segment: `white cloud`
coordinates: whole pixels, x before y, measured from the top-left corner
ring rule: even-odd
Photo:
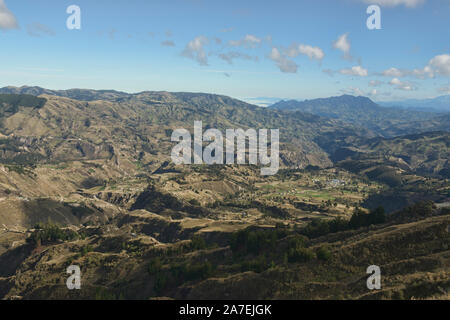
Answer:
[[[348,87],[350,88],[340,90],[342,93],[357,96],[364,96],[364,92],[359,88],[355,87]]]
[[[400,70],[396,68],[392,67],[392,68],[386,70],[382,72],[382,75],[388,77],[403,77],[405,75],[405,71]]]
[[[162,42],[161,43],[162,46],[173,47],[175,46],[175,43],[173,41],[167,40]]]
[[[450,94],[450,86],[445,86],[447,87],[442,87],[437,90],[440,92],[446,94]]]
[[[182,55],[188,58],[192,59],[196,61],[201,65],[206,66],[208,65],[208,59],[206,54],[204,50],[204,46],[208,43],[208,39],[204,36],[197,36],[197,37],[190,41],[186,46],[183,52],[182,51]]]
[[[378,80],[372,80],[369,82],[369,86],[372,87],[376,87],[381,85],[382,83],[383,85],[383,82]]]
[[[232,32],[234,29],[230,27],[231,28],[224,28],[220,30],[220,32],[225,33]]]
[[[397,90],[412,91],[417,90],[417,89],[414,85],[409,82],[404,82],[398,79],[398,78],[394,78],[388,83],[391,85],[395,86]]]
[[[446,86],[448,87],[444,87],[437,89],[437,91],[445,94],[450,94],[450,86]]]
[[[417,78],[422,79],[429,78],[433,78],[434,76],[434,72],[430,66],[428,65],[421,69],[416,69],[412,70],[409,74]]]
[[[323,59],[325,55],[322,49],[318,47],[314,47],[307,45],[303,45],[302,43],[299,47],[299,52],[307,56],[311,59],[319,60],[319,61]]]
[[[320,61],[324,58],[325,55],[322,49],[318,47],[313,47],[309,45],[299,44],[301,45],[293,44],[286,50],[285,51],[286,55],[292,58],[292,57],[296,57],[300,54],[306,55],[307,56],[311,59],[317,60]]]
[[[249,34],[242,39],[235,41],[231,40],[230,42],[229,40],[229,45],[235,47],[242,46],[246,48],[255,48],[259,46],[261,44],[262,40],[259,38],[253,35],[249,35]]]
[[[427,66],[422,69],[416,69],[412,70],[400,69],[393,67],[382,72],[381,75],[388,77],[394,77],[399,78],[403,77],[412,76],[418,78],[423,79],[427,77],[431,78],[435,76],[432,69],[428,66]]]
[[[344,33],[346,34],[341,35],[337,40],[333,42],[333,48],[334,48],[343,52],[344,54],[344,58],[347,59],[351,59],[350,51],[351,47],[350,41],[348,39],[348,33]]]
[[[7,8],[5,3],[4,0],[0,0],[0,29],[6,30],[13,29],[17,29],[18,27],[18,23],[16,18],[12,12]]]
[[[110,39],[114,40],[115,36],[117,32],[117,30],[113,28],[114,29],[112,29],[108,31],[108,35]]]
[[[373,97],[381,95],[383,95],[385,94],[380,92],[376,89],[373,89],[369,91],[365,92],[358,87],[351,87],[351,86],[343,90],[342,88],[340,91],[341,93],[346,94],[357,96],[369,96]]]
[[[218,55],[220,59],[221,59],[229,63],[229,64],[233,64],[233,60],[236,59],[250,60],[254,61],[258,61],[259,60],[258,57],[254,56],[251,56],[243,53],[232,51],[233,52],[223,53]]]
[[[344,75],[348,75],[359,76],[363,77],[368,75],[368,70],[360,66],[355,66],[350,69],[341,69],[339,72]]]
[[[450,54],[443,54],[441,55],[435,56],[435,57],[431,59],[428,65],[431,68],[437,73],[441,75],[448,76],[450,76]]]
[[[382,72],[381,75],[388,77],[393,77],[397,78],[410,76],[421,79],[434,78],[436,74],[444,76],[450,76],[450,54],[441,54],[443,55],[438,55],[431,59],[425,67],[421,69],[405,70],[407,69],[398,69],[393,67]]]
[[[397,78],[392,79],[389,83],[389,84],[394,85],[400,85],[402,82]]]
[[[407,7],[412,8],[416,7],[424,3],[427,0],[363,0],[365,3],[370,4],[377,4],[381,6],[392,7],[403,5]]]
[[[271,52],[269,56],[270,59],[276,63],[280,70],[281,71],[285,73],[296,73],[298,68],[297,64],[294,61],[290,60],[276,48],[274,47]]]

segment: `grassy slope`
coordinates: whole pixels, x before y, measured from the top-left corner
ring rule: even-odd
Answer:
[[[169,220],[143,212],[134,213],[135,218],[118,229],[113,226],[103,227],[108,233],[91,230],[88,238],[67,243],[47,246],[31,253],[27,246],[19,247],[9,254],[0,257],[3,266],[20,263],[20,272],[2,268],[3,286],[0,280],[0,291],[7,292],[7,297],[19,295],[25,298],[129,298],[146,299],[160,295],[181,299],[333,299],[337,298],[366,299],[392,298],[397,299],[426,298],[448,298],[450,253],[448,248],[449,238],[448,228],[450,220],[449,215],[429,217],[421,220],[390,224],[333,234],[310,240],[307,245],[313,251],[325,244],[330,248],[331,257],[327,262],[314,258],[310,261],[301,263],[288,263],[277,260],[275,266],[260,272],[243,272],[234,264],[238,261],[245,261],[252,256],[244,256],[236,260],[228,247],[222,246],[200,250],[190,248],[189,240],[166,245],[150,235],[165,238],[161,234],[157,235],[157,231],[166,230],[166,237],[186,237],[196,229],[180,229]],[[216,266],[216,270],[204,279],[186,274],[181,282],[169,277],[162,289],[157,289],[158,274],[171,274],[167,268],[174,268],[178,263],[201,264],[207,260]],[[70,293],[65,287],[65,267],[72,263],[81,265],[83,274],[83,290]],[[366,285],[366,268],[373,264],[380,266],[382,271],[382,291],[368,291]],[[161,271],[149,271],[149,263],[159,256],[162,261]],[[278,251],[283,251],[288,238],[281,238],[278,243]],[[130,234],[140,228],[146,231],[137,238]],[[84,246],[91,248],[82,254]]]

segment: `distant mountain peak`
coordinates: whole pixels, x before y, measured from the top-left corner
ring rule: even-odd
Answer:
[[[274,104],[269,108],[287,111],[287,112],[298,111],[302,112],[339,120],[366,128],[383,135],[392,135],[391,129],[396,125],[410,121],[422,121],[434,118],[435,113],[418,111],[413,112],[396,108],[382,107],[367,97],[344,94],[345,95],[301,101],[294,100],[282,101]]]
[[[379,102],[380,105],[405,109],[411,109],[428,111],[441,112],[450,112],[450,95],[443,95],[434,98],[428,99],[411,99],[395,101],[387,101]]]
[[[356,96],[345,94],[344,95],[325,98],[320,98],[308,100],[301,101],[297,100],[282,100],[270,106],[271,108],[287,110],[296,110],[301,109],[309,105],[320,106],[337,103],[342,104],[354,104],[354,106],[359,108],[363,107],[380,108],[380,106],[369,98],[364,96]]]

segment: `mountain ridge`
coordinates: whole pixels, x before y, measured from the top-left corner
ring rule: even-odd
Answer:
[[[446,112],[450,112],[450,95],[444,95],[433,98],[427,99],[410,99],[395,101],[388,101],[379,102],[377,103],[383,106],[392,107],[407,109],[410,109],[422,111]]]
[[[287,111],[298,111],[310,113],[329,118],[338,120],[356,125],[360,127],[364,127],[375,132],[380,135],[388,137],[399,135],[405,133],[394,129],[401,125],[406,125],[415,121],[425,121],[436,117],[436,113],[431,112],[404,110],[392,107],[383,107],[374,102],[369,98],[361,96],[342,95],[334,97],[300,101],[295,100],[283,101],[276,103],[268,108]]]

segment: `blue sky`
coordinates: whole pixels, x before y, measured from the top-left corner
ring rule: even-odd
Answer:
[[[268,97],[306,99],[339,95],[344,93],[369,96],[375,100],[394,100],[408,98],[427,98],[450,93],[450,0],[291,0],[264,1],[168,0],[95,0],[0,0],[0,86],[36,85],[52,89],[84,88],[120,90],[130,92],[154,90],[204,92],[223,94],[239,98]],[[365,24],[369,15],[365,11],[370,4],[378,4],[381,9],[381,30],[369,30]],[[67,8],[72,4],[81,8],[81,30],[70,30],[66,28]]]

